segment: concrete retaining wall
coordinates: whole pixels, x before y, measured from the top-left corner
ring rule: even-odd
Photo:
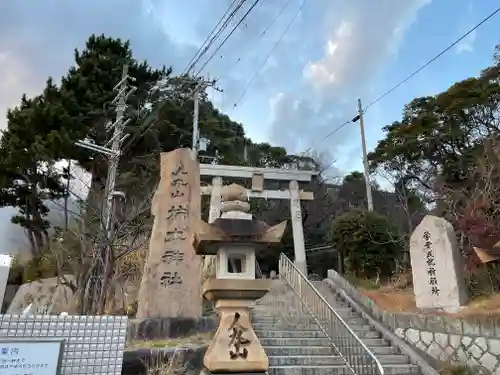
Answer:
[[[128,323],[126,341],[145,340],[152,340],[172,338],[183,337],[199,333],[211,332],[216,330],[218,325],[218,317],[203,317],[198,319],[186,318],[171,318],[129,319]]]
[[[472,368],[479,368],[485,373],[500,375],[500,319],[480,320],[460,319],[444,316],[429,315],[412,313],[391,313],[380,310],[372,300],[360,292],[345,279],[334,270],[328,270],[328,279],[333,288],[341,288],[355,301],[364,307],[368,313],[394,331],[398,336],[433,358],[440,361],[449,361],[459,364],[466,364]]]

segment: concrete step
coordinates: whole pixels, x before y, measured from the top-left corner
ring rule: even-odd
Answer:
[[[301,323],[277,324],[255,323],[251,324],[255,330],[282,330],[305,331],[316,330],[320,329],[317,323]],[[373,329],[367,324],[362,324],[351,322],[347,322],[348,326],[355,332],[360,331],[369,331]],[[325,321],[324,326],[328,326],[326,322]]]
[[[280,300],[276,300],[262,301],[255,304],[253,308],[265,308],[269,307],[280,308],[285,308],[283,307],[300,310],[305,308],[304,306],[297,297],[293,298],[288,297],[284,299]],[[332,307],[343,307],[347,306],[345,301],[341,297],[337,296],[328,296],[322,295]]]
[[[308,310],[291,309],[285,308],[286,310],[284,311],[278,308],[274,308],[270,306],[263,306],[261,307],[255,307],[252,309],[254,315],[263,316],[272,316],[279,315],[284,313],[287,315],[300,315],[298,316],[308,315]],[[352,308],[346,307],[341,307],[333,309],[341,316],[346,315],[353,312]]]
[[[272,346],[266,346],[264,348],[268,356],[295,356],[318,355],[332,355],[334,349],[330,346],[286,346],[282,347]],[[385,355],[396,354],[399,352],[396,348],[388,346],[369,346],[369,349],[376,355]]]
[[[325,337],[323,338],[260,338],[261,345],[265,347],[272,346],[284,346],[282,347],[291,346],[330,346],[330,341]],[[378,338],[361,338],[362,342],[369,347],[382,346],[390,346],[385,340]]]
[[[260,326],[265,327],[274,327],[278,326],[282,328],[293,328],[298,330],[305,329],[314,329],[318,328],[316,321],[312,318],[308,319],[307,317],[302,320],[295,321],[291,321],[281,318],[263,319],[256,317],[252,318],[253,326],[256,327]],[[362,326],[366,323],[363,318],[358,316],[345,319],[343,320],[350,326]],[[322,322],[326,324],[330,322]]]
[[[315,330],[272,330],[268,329],[255,331],[259,338],[321,338],[326,336],[319,328]],[[362,330],[355,330],[356,335],[361,338],[379,338],[381,334],[375,331],[360,329]]]
[[[269,359],[270,366],[289,366],[293,365],[300,366],[322,366],[326,365],[335,366],[341,366],[345,364],[344,360],[340,356],[328,355],[305,355],[303,356],[270,356]],[[409,361],[407,357],[403,355],[383,355],[378,357],[378,358],[382,365],[386,365],[409,364]]]
[[[294,356],[317,355],[332,355],[334,349],[330,346],[286,346],[282,347],[274,346],[264,346],[264,350],[268,356]]]
[[[288,366],[280,366],[270,367],[268,371],[268,375],[352,375],[352,371],[345,365],[333,366],[297,366],[292,365]],[[417,375],[421,374],[417,366],[413,365],[388,365],[383,367],[385,375],[407,375],[405,374]],[[377,375],[376,373],[372,375]]]
[[[279,321],[279,320],[287,322],[316,322],[309,314],[303,314],[297,315],[277,312],[272,314],[252,314],[252,321],[257,322],[263,321],[264,322],[268,322]],[[346,321],[355,318],[360,318],[360,316],[352,311],[347,312],[343,312],[339,314],[342,319]]]

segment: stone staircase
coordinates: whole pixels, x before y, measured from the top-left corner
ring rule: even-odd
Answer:
[[[293,291],[280,281],[276,281],[270,292],[258,302],[253,312],[253,326],[269,358],[270,364],[269,375],[353,375],[340,356],[335,355],[329,340],[307,311],[303,309],[299,299]],[[390,345],[359,316],[352,309],[341,303],[323,282],[312,282],[315,286],[354,331],[382,363],[386,375],[420,374],[418,366],[410,364],[408,357],[399,353],[398,349]],[[373,375],[366,369],[361,375]]]

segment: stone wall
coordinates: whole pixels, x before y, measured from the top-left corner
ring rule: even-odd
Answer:
[[[334,270],[329,270],[327,280],[330,286],[335,289],[342,289],[347,295],[364,308],[366,312],[392,330],[401,338],[434,359],[440,361],[449,361],[459,364],[466,364],[472,368],[476,368],[486,374],[500,375],[500,319],[481,320],[459,319],[451,317],[412,313],[391,313],[380,310],[372,300],[361,293],[346,280]]]
[[[152,340],[172,338],[183,337],[199,333],[211,332],[216,330],[218,325],[218,317],[213,317],[191,318],[149,318],[143,319],[137,318],[129,319],[127,329],[127,341],[144,340]]]

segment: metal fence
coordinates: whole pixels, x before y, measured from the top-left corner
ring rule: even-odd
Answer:
[[[280,279],[290,286],[299,298],[303,306],[310,314],[327,337],[334,350],[334,353],[342,358],[353,375],[384,375],[384,370],[380,362],[373,353],[352,330],[344,320],[324,298],[301,271],[300,271],[290,259],[281,253],[279,264],[279,275]]]

